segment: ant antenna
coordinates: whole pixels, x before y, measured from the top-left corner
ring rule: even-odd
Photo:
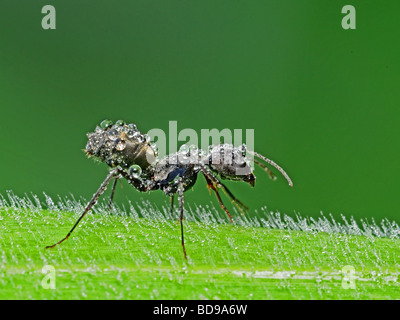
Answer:
[[[291,179],[285,171],[277,164],[273,161],[258,153],[253,151],[247,150],[248,153],[262,160],[263,160],[277,169],[285,178],[288,182],[290,187],[293,187],[293,183]],[[257,161],[256,163],[262,167]]]

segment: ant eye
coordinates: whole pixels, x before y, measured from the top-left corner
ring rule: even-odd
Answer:
[[[141,167],[135,164],[131,166],[130,166],[128,170],[128,174],[134,177],[135,178],[139,178],[142,172],[142,171]]]
[[[104,120],[100,123],[100,127],[103,129],[105,129],[112,126],[113,122],[110,120],[106,119]]]
[[[121,126],[122,126],[126,123],[122,120],[118,120],[117,122],[116,120],[116,125]]]

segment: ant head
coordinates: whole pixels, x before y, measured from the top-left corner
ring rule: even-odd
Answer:
[[[123,121],[119,120],[114,124],[109,120],[103,120],[100,125],[96,127],[95,131],[87,134],[88,140],[85,150],[88,156],[92,156],[107,164],[111,167],[121,166],[127,168],[134,164],[139,165],[142,169],[146,168],[156,160],[157,152],[155,145],[150,144],[150,136],[141,133],[137,128],[135,124],[127,124]]]

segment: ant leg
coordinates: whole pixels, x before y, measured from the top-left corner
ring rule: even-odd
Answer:
[[[62,239],[54,244],[49,246],[46,246],[46,249],[55,247],[56,245],[60,244],[64,241],[67,240],[79,223],[82,219],[87,213],[87,212],[91,210],[94,205],[96,204],[98,199],[106,189],[106,188],[110,181],[116,174],[118,171],[118,169],[112,170],[100,186],[98,190],[89,202],[84,211],[67,235]]]
[[[170,198],[171,204],[170,209],[171,217],[173,216],[174,202],[174,196],[173,194]]]
[[[183,251],[185,259],[187,259],[187,257],[184,242],[183,223],[183,219],[184,207],[183,209],[184,201],[184,197],[183,193],[184,191],[183,184],[180,180],[178,188],[179,198],[180,217],[181,231],[181,236]]]
[[[116,177],[115,179],[112,187],[110,199],[108,209],[110,211],[112,206],[114,195],[117,183],[119,179],[119,177]]]
[[[203,172],[203,174],[207,182],[207,186],[212,189],[213,189],[215,193],[219,203],[221,207],[227,214],[232,224],[233,222],[233,221],[232,217],[230,213],[223,203],[221,198],[217,190],[212,182]]]
[[[232,200],[232,201],[236,206],[242,213],[246,212],[249,210],[247,206],[246,206],[234,196],[230,190],[221,182],[219,182],[225,194],[226,193]]]
[[[219,187],[221,187],[225,194],[227,194],[232,200],[232,201],[237,208],[243,213],[247,212],[249,210],[247,206],[244,205],[241,201],[236,198],[233,194],[216,176],[206,167],[202,167],[201,172],[205,175],[207,175],[208,179],[209,179],[214,182],[214,184],[218,186]]]

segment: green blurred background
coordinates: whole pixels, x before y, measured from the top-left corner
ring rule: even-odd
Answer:
[[[398,163],[399,153],[400,92],[399,87],[400,63],[400,3],[396,1],[283,0],[241,1],[70,1],[20,1],[0,0],[0,162],[0,194],[12,189],[18,196],[28,193],[90,197],[105,177],[108,168],[87,159],[82,151],[86,143],[86,134],[105,118],[134,122],[144,133],[153,128],[168,130],[169,120],[178,120],[178,129],[192,128],[199,132],[203,128],[255,129],[255,150],[268,156],[284,167],[292,177],[295,186],[292,190],[281,176],[273,183],[262,170],[257,170],[256,189],[240,183],[227,183],[233,192],[254,211],[264,206],[294,216],[296,212],[309,216],[318,216],[321,212],[348,216],[399,219]],[[117,203],[147,199],[166,205],[168,200],[160,191],[142,195],[125,184],[117,193]],[[193,191],[186,194],[186,203],[206,204],[217,203],[214,195],[210,198],[204,179],[200,178]],[[41,8],[47,4],[55,5],[57,13],[57,30],[43,30]],[[342,6],[353,4],[357,11],[357,30],[342,30]]]

